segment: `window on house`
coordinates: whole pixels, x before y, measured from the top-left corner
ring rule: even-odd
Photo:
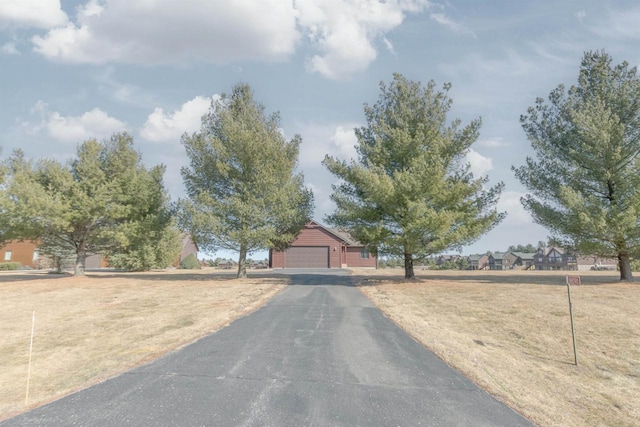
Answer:
[[[562,258],[561,254],[557,253],[559,252],[554,251],[549,255],[550,261],[555,262],[560,262]]]
[[[5,255],[4,260],[6,261],[10,261],[12,256],[12,252],[11,250],[7,250],[5,253]]]
[[[33,261],[37,261],[39,258],[39,253],[36,249],[33,254]]]
[[[363,248],[360,254],[363,259],[369,258],[369,251],[368,253],[367,249]]]

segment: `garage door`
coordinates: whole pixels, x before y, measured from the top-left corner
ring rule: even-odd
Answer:
[[[329,268],[329,247],[291,247],[286,250],[284,256],[284,264],[285,268]]]

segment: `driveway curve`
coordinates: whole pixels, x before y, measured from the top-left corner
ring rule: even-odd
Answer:
[[[228,426],[528,426],[532,424],[444,363],[389,320],[360,293],[348,276],[290,272],[291,284],[261,309],[182,349],[104,382],[3,422],[1,426],[62,425],[181,425]]]

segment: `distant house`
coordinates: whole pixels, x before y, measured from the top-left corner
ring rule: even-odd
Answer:
[[[607,258],[589,255],[577,255],[577,268],[579,271],[596,270],[616,270],[618,267],[618,260],[615,258]]]
[[[487,254],[475,254],[471,255],[467,258],[469,265],[469,270],[483,270],[488,268],[490,266],[488,265],[489,255]]]
[[[548,248],[539,248],[534,257],[534,266],[536,270],[576,270],[578,269],[576,256],[571,253],[566,251],[562,248],[554,247]]]
[[[51,268],[53,264],[50,258],[42,255],[38,252],[38,243],[30,240],[21,241],[15,240],[6,243],[5,245],[0,247],[0,262],[18,262],[24,267],[39,268]],[[173,264],[174,267],[178,267],[180,262],[192,252],[197,258],[198,248],[188,234],[183,234],[181,238],[181,250],[179,258]],[[109,266],[108,259],[102,254],[90,254],[85,261],[85,269],[94,269],[105,268]],[[65,260],[65,264],[76,261],[74,255]]]
[[[227,270],[228,269],[236,269],[238,265],[239,264],[235,261],[230,259],[228,260],[219,261],[218,268]]]
[[[489,254],[488,263],[490,270],[507,270],[512,268],[513,258],[509,256],[510,252],[497,252],[495,253]]]
[[[260,260],[261,261],[255,261],[251,264],[251,268],[254,269],[264,269],[268,268],[268,261],[264,261]]]
[[[269,267],[274,268],[332,268],[365,267],[375,268],[377,264],[377,258],[367,250],[365,246],[352,238],[349,234],[344,231],[332,228],[328,228],[315,221],[310,221],[301,231],[290,247],[283,251],[269,250]]]
[[[178,268],[180,264],[189,254],[193,254],[197,258],[199,248],[188,233],[182,233],[180,240],[181,246],[181,250],[179,256],[172,264],[172,266]]]
[[[436,264],[439,266],[444,264],[448,262],[455,262],[461,258],[462,256],[460,255],[455,254],[451,255],[442,255],[438,256],[436,260]]]
[[[38,246],[36,242],[28,240],[21,241],[17,240],[12,240],[0,247],[0,262],[18,262],[22,267],[41,268],[46,267],[47,260],[42,258],[38,252],[37,246]]]
[[[517,267],[521,267],[523,269],[530,269],[534,267],[535,253],[519,252],[510,252],[513,260],[512,265],[513,268]]]

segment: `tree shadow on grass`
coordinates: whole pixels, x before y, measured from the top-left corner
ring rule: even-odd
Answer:
[[[572,366],[576,366],[575,363],[567,360],[560,360],[556,358],[552,358],[535,354],[525,351],[523,351],[523,353],[533,358],[550,362],[554,362],[559,364]]]
[[[375,286],[395,283],[412,284],[426,284],[438,282],[454,282],[458,284],[465,284],[481,286],[491,284],[520,285],[555,285],[566,286],[566,275],[580,275],[582,285],[604,285],[621,283],[617,271],[606,275],[580,274],[586,272],[568,271],[562,271],[555,273],[533,271],[529,272],[489,271],[485,272],[455,271],[444,273],[433,271],[418,274],[414,279],[404,279],[402,271],[393,275],[373,274],[365,276],[356,276],[357,286]]]
[[[6,272],[0,273],[0,283],[19,282],[25,281],[42,280],[55,280],[67,278],[72,277],[72,275],[68,273],[64,273],[60,274],[56,273],[50,273],[47,271],[39,270],[26,272],[22,271],[10,272]]]
[[[565,286],[565,275],[581,275],[582,285],[604,285],[621,283],[617,271],[606,274],[598,273],[564,271],[555,273],[536,271],[525,272],[519,271],[480,271],[476,272],[466,271],[452,271],[444,273],[438,271],[418,272],[415,279],[407,280],[403,277],[404,272],[399,270],[390,274],[372,270],[370,274],[350,275],[345,270],[335,271],[329,270],[325,272],[286,270],[255,270],[248,273],[247,279],[284,279],[289,285],[303,285],[307,286],[322,285],[361,286],[375,286],[394,283],[413,284],[426,284],[439,282],[474,285],[494,285],[498,284],[513,285],[550,285]],[[143,280],[163,282],[170,281],[236,281],[236,270],[214,270],[210,271],[194,270],[162,270],[147,272],[127,272],[108,270],[91,270],[86,273],[86,277],[91,279],[112,278]],[[42,270],[6,272],[0,273],[0,283],[33,281],[38,280],[56,280],[73,277],[69,272],[55,274]]]

